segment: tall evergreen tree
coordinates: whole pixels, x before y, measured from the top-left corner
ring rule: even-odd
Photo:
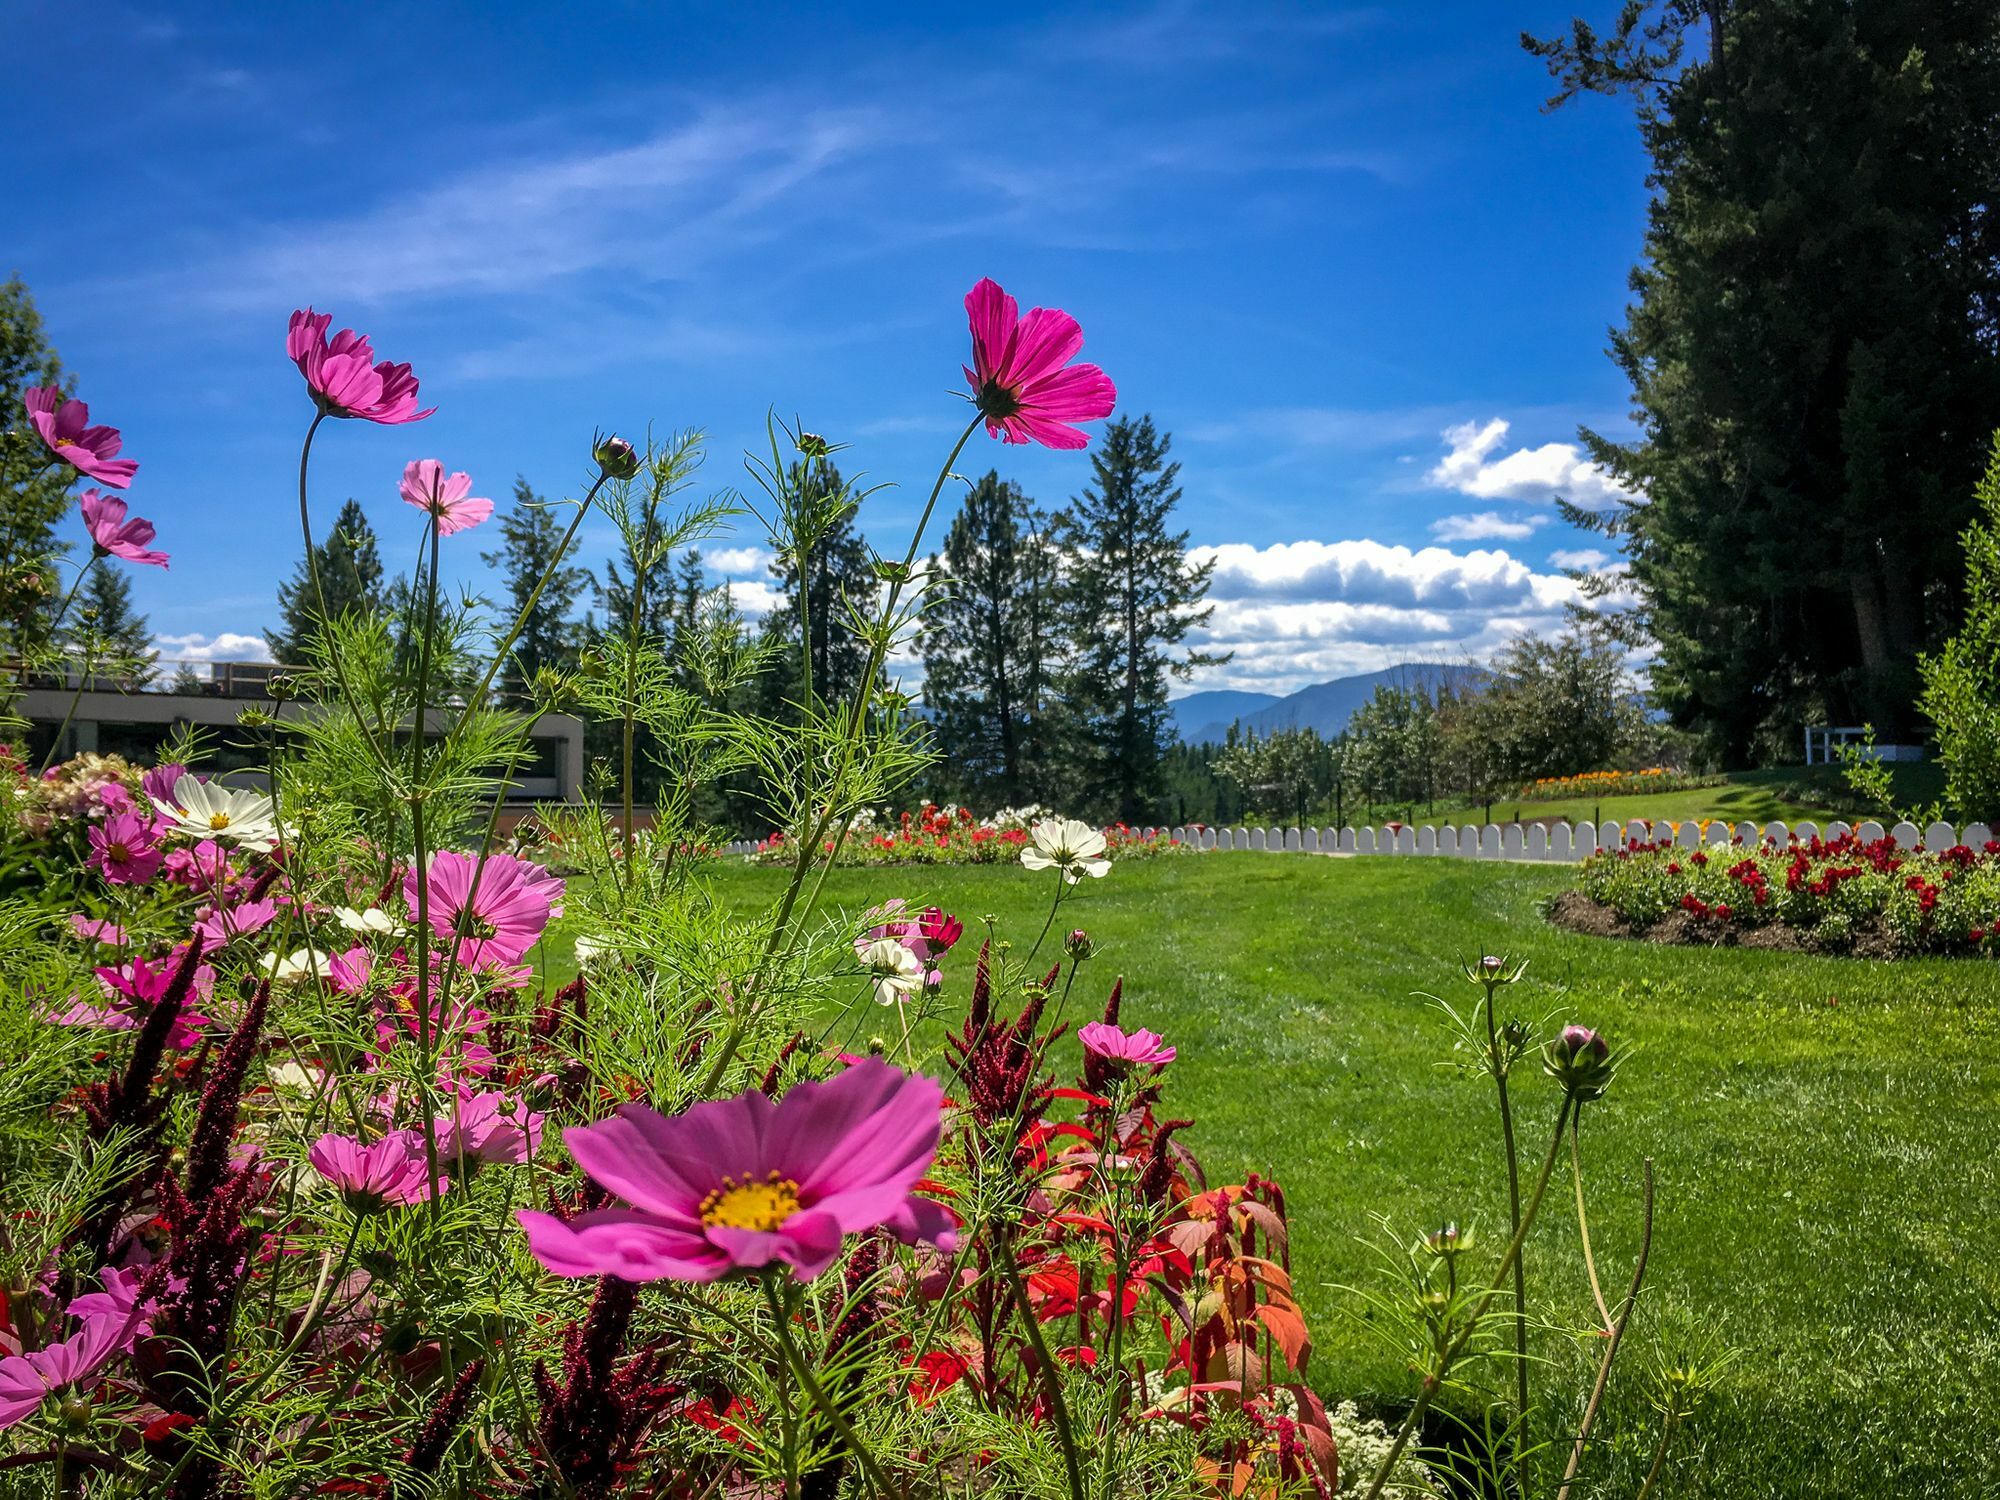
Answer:
[[[810,663],[812,696],[824,706],[850,702],[868,665],[869,648],[847,624],[847,600],[866,608],[878,590],[869,549],[855,526],[852,511],[842,516],[810,554],[802,571],[791,557],[781,554],[769,566],[783,600],[765,620],[765,635],[779,647],[776,665],[766,676],[767,711],[782,718],[786,705],[803,698],[806,665]],[[838,492],[842,481],[837,469],[825,459],[802,460],[791,468],[792,483],[809,496]]]
[[[1793,752],[1800,720],[1871,721],[1888,736],[1908,730],[1918,650],[1950,626],[1961,602],[1954,539],[1966,522],[1985,437],[2000,421],[2000,19],[1992,0],[1652,0],[1627,5],[1608,36],[1580,21],[1563,38],[1523,41],[1551,67],[1561,103],[1583,92],[1633,91],[1653,189],[1643,262],[1631,276],[1635,298],[1610,347],[1631,383],[1643,436],[1627,444],[1585,431],[1592,455],[1634,491],[1634,501],[1596,521],[1623,540],[1644,609],[1635,622],[1659,642],[1655,697],[1730,760]]]
[[[385,607],[384,571],[374,530],[358,501],[345,500],[324,540],[315,546],[325,598],[325,618],[338,619],[350,613],[377,613]],[[320,602],[307,560],[301,559],[290,580],[280,585],[278,599],[283,624],[279,630],[266,632],[266,640],[274,658],[282,664],[301,664],[309,645],[319,637],[322,620]]]
[[[528,614],[500,680],[503,697],[517,701],[525,696],[528,685],[542,669],[566,670],[574,665],[582,643],[582,627],[571,616],[579,597],[594,582],[588,569],[567,563],[556,568],[564,527],[558,524],[553,511],[522,477],[517,477],[512,506],[500,520],[498,548],[480,554],[487,566],[502,570],[507,621]],[[538,597],[535,591],[545,574],[548,578]]]
[[[1067,685],[1070,708],[1082,719],[1091,754],[1084,791],[1094,810],[1110,811],[1126,821],[1141,821],[1152,811],[1162,788],[1161,760],[1172,733],[1166,699],[1169,678],[1187,679],[1197,667],[1222,664],[1229,656],[1180,649],[1188,634],[1208,620],[1214,607],[1203,605],[1215,565],[1189,565],[1187,531],[1170,531],[1169,521],[1181,495],[1178,463],[1168,461],[1170,435],[1157,432],[1149,415],[1112,421],[1092,455],[1094,481],[1056,522],[1066,563],[1068,608],[1076,658]]]
[[[958,793],[985,804],[1015,805],[1054,798],[1048,742],[1056,569],[1044,522],[1017,486],[990,472],[972,489],[932,564],[949,582],[923,617],[919,640],[925,667],[924,695],[946,777]]]
[[[0,657],[16,658],[48,644],[49,629],[57,599],[53,563],[68,550],[56,531],[70,504],[66,486],[72,477],[62,466],[48,467],[46,452],[23,416],[23,398],[28,388],[65,381],[61,362],[44,337],[42,321],[24,283],[17,276],[0,285],[0,414],[0,518]]]

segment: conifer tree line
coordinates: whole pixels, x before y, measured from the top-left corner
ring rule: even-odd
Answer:
[[[976,482],[931,562],[941,585],[920,629],[925,698],[939,759],[931,775],[937,797],[983,808],[1040,804],[1080,816],[1140,823],[1159,820],[1167,803],[1166,765],[1174,739],[1167,705],[1169,684],[1228,657],[1188,647],[1187,640],[1212,614],[1205,600],[1214,564],[1190,564],[1187,532],[1171,525],[1181,492],[1169,437],[1143,416],[1114,419],[1091,449],[1091,481],[1063,507],[1048,512],[993,471]]]

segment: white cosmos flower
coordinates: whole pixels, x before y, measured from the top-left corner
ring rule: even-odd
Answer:
[[[885,1006],[898,1004],[922,987],[925,967],[912,950],[896,938],[884,937],[868,943],[859,953],[862,964],[869,972],[876,1002]]]
[[[348,930],[362,935],[390,935],[400,930],[400,924],[386,912],[375,906],[359,911],[350,907],[343,906],[335,909],[334,915],[341,925]]]
[[[613,959],[617,956],[615,948],[605,939],[588,935],[579,935],[574,942],[575,957],[579,965],[585,967]]]
[[[1035,824],[1031,831],[1032,845],[1022,850],[1021,861],[1026,868],[1036,871],[1059,867],[1068,883],[1075,884],[1084,874],[1098,879],[1108,872],[1111,863],[1104,855],[1107,845],[1104,835],[1078,819],[1048,819]]]
[[[183,774],[172,787],[172,802],[153,797],[154,807],[178,829],[202,838],[227,839],[252,850],[267,851],[276,843],[277,825],[272,798],[254,791],[226,787],[214,782],[204,782],[191,774]]]
[[[328,973],[329,959],[327,955],[309,947],[302,947],[286,955],[271,953],[262,956],[261,967],[276,982],[289,982],[310,977],[323,976]]]

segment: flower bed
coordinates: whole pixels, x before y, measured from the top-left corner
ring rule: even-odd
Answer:
[[[1887,836],[1867,843],[1850,832],[1835,839],[1790,837],[1784,844],[1754,835],[1690,850],[1669,840],[1633,843],[1594,855],[1581,866],[1577,887],[1555,910],[1558,921],[1611,935],[1648,936],[1662,941],[1739,942],[1876,956],[1923,953],[2000,954],[2000,841],[1976,850],[1961,845],[1938,853],[1904,849]]]
[[[1717,775],[1700,775],[1656,766],[1639,770],[1602,770],[1562,777],[1538,778],[1522,787],[1518,795],[1520,801],[1549,801],[1588,797],[1604,797],[1689,790],[1726,784],[1727,778]]]
[[[1016,861],[1033,846],[1036,824],[1065,821],[1038,807],[1002,810],[982,819],[965,807],[943,806],[927,802],[917,809],[892,815],[871,811],[852,821],[845,842],[838,847],[839,863],[857,865],[939,865],[1002,864]],[[1188,853],[1193,847],[1162,831],[1150,837],[1122,822],[1098,829],[1106,853],[1119,858],[1140,858]],[[751,857],[763,863],[786,863],[796,858],[796,845],[776,831],[759,844]],[[821,841],[822,854],[835,854],[835,841],[829,837]]]

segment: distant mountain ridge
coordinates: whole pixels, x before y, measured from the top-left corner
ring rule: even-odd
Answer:
[[[1383,685],[1435,690],[1441,683],[1455,689],[1484,682],[1489,674],[1482,668],[1461,664],[1405,663],[1374,672],[1313,684],[1282,698],[1262,693],[1221,690],[1193,694],[1170,704],[1178,737],[1189,744],[1222,743],[1232,723],[1261,736],[1288,729],[1311,728],[1324,737],[1338,735],[1352,716]]]

